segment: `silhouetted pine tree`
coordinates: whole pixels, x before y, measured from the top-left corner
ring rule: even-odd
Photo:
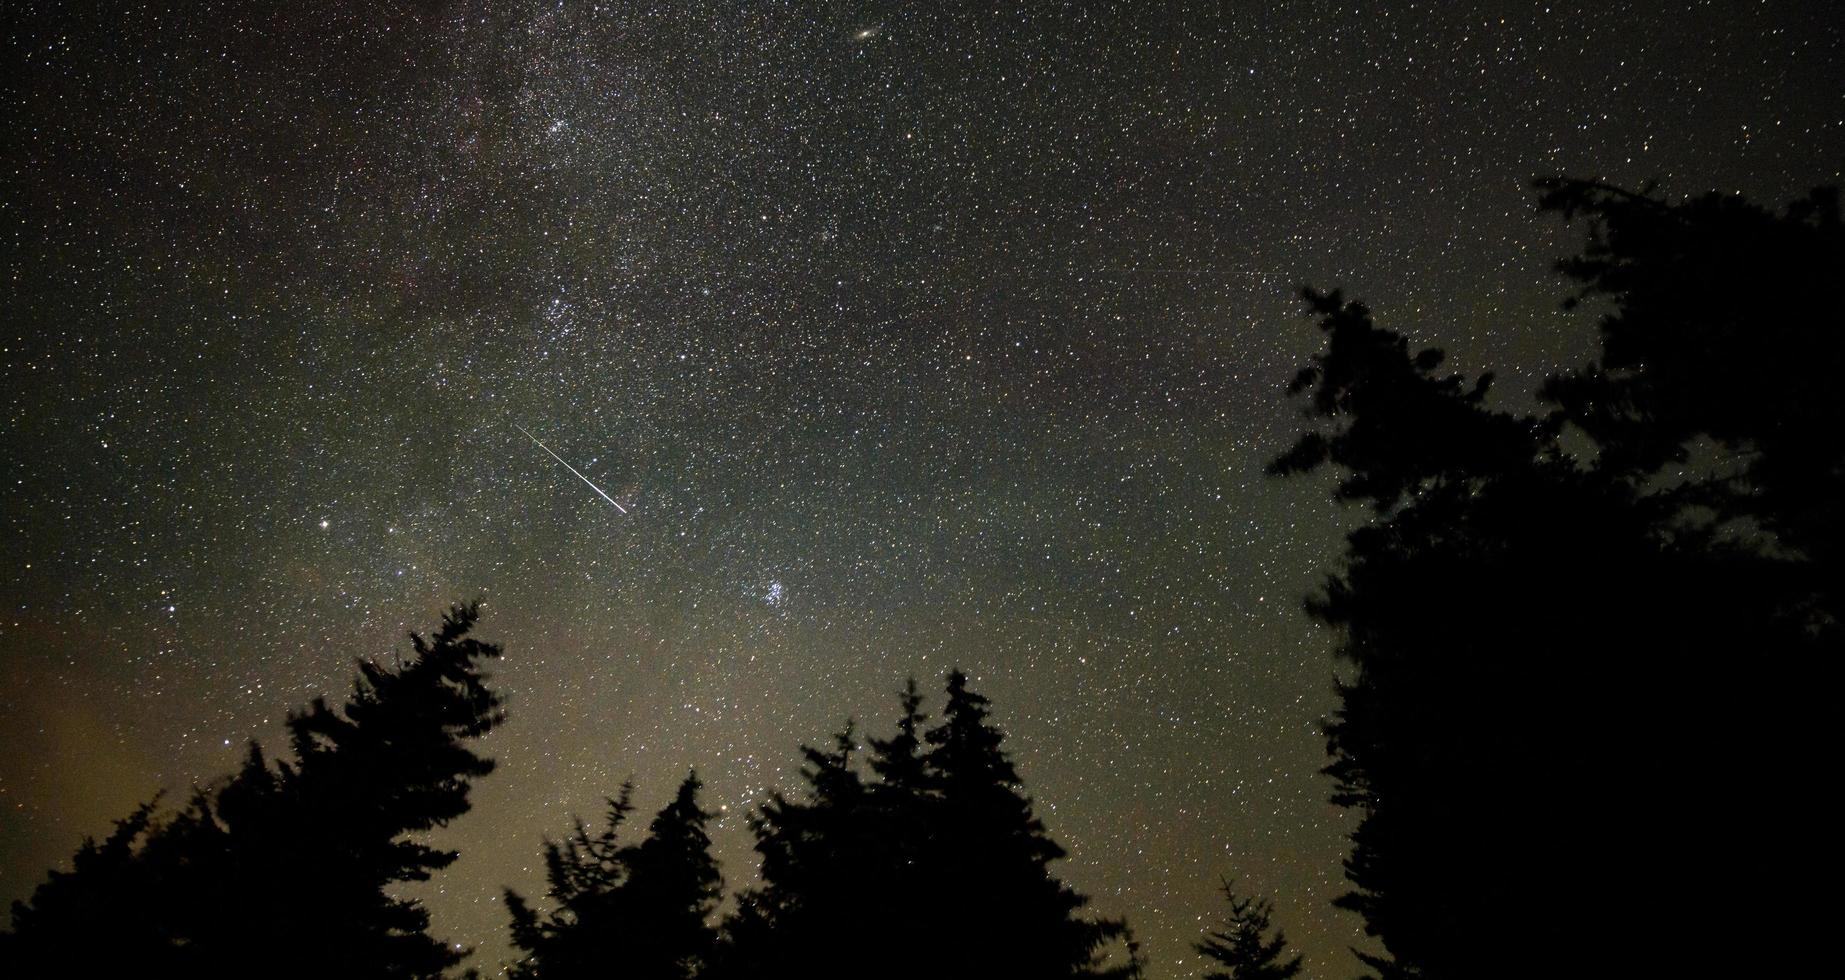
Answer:
[[[707,824],[716,815],[699,809],[697,797],[701,784],[694,772],[681,785],[674,799],[650,824],[648,838],[624,854],[630,880],[622,891],[629,927],[636,932],[631,954],[625,958],[634,977],[690,977],[710,958],[717,934],[709,920],[721,897],[722,883],[715,861],[711,858]]]
[[[726,925],[725,958],[716,977],[848,976],[869,973],[898,979],[943,976],[1058,978],[1126,975],[1133,965],[1104,967],[1104,947],[1127,934],[1121,922],[1078,917],[1087,900],[1056,880],[1046,866],[1064,854],[1033,814],[1015,771],[1001,748],[1002,734],[987,722],[987,701],[967,688],[964,674],[949,677],[949,700],[942,724],[924,735],[921,700],[912,681],[902,695],[896,736],[872,742],[870,767],[878,779],[867,783],[852,764],[857,748],[850,727],[836,738],[832,752],[805,748],[807,796],[798,802],[776,793],[754,820],[764,883],[742,895],[739,910]]]
[[[880,779],[879,788],[917,794],[928,789],[928,778],[922,748],[922,725],[928,717],[920,711],[922,698],[914,678],[909,678],[900,700],[900,712],[897,724],[897,734],[889,739],[869,739],[872,752],[870,763],[872,770]]]
[[[727,923],[718,976],[736,978],[819,976],[864,969],[867,956],[876,956],[882,938],[869,922],[885,920],[881,909],[892,897],[881,888],[881,858],[890,842],[879,840],[865,784],[852,764],[858,748],[852,722],[848,722],[829,751],[802,745],[805,799],[795,800],[777,791],[749,818],[760,860],[761,885],[741,893],[736,911]]]
[[[1195,946],[1196,951],[1216,965],[1203,975],[1203,980],[1288,980],[1301,972],[1302,964],[1299,954],[1291,955],[1285,936],[1281,930],[1275,928],[1271,936],[1271,908],[1266,900],[1238,896],[1229,882],[1221,887],[1229,908],[1224,925]]]
[[[622,785],[618,797],[609,800],[605,829],[593,835],[579,819],[571,835],[561,842],[546,840],[542,848],[549,895],[556,907],[542,919],[522,896],[508,888],[504,893],[513,945],[527,954],[510,970],[514,978],[547,975],[574,976],[605,968],[609,959],[604,938],[610,934],[605,928],[577,928],[585,921],[607,925],[610,896],[622,885],[625,875],[618,832],[633,809],[632,802],[632,781]]]
[[[1363,306],[1309,292],[1328,345],[1292,386],[1311,393],[1310,414],[1335,424],[1306,434],[1273,467],[1286,474],[1330,463],[1343,469],[1337,496],[1371,504],[1376,516],[1349,535],[1345,565],[1308,608],[1342,632],[1341,654],[1354,668],[1339,686],[1340,707],[1325,728],[1337,803],[1359,811],[1341,906],[1360,912],[1385,953],[1368,961],[1384,977],[1550,976],[1602,969],[1643,972],[1760,958],[1747,941],[1681,935],[1712,880],[1728,893],[1766,894],[1770,867],[1793,859],[1770,815],[1797,811],[1798,770],[1813,766],[1820,705],[1798,692],[1812,665],[1841,649],[1815,570],[1824,549],[1805,549],[1795,526],[1752,511],[1771,493],[1731,506],[1730,491],[1768,484],[1756,461],[1718,479],[1652,480],[1685,438],[1722,429],[1716,422],[1670,421],[1691,390],[1670,395],[1646,379],[1653,361],[1618,358],[1623,374],[1566,378],[1549,389],[1563,409],[1544,417],[1516,417],[1485,406],[1486,383],[1438,373],[1440,352],[1411,353],[1403,337],[1374,325]],[[1627,303],[1664,280],[1679,235],[1712,247],[1698,214],[1682,210],[1644,233],[1610,232],[1589,278]],[[1553,930],[1558,910],[1569,909],[1575,930],[1635,937],[1602,966],[1586,967]],[[1646,348],[1669,360],[1707,356],[1666,349],[1700,336],[1670,339],[1658,297],[1617,313],[1620,324],[1650,323]],[[1657,786],[1722,787],[1687,812],[1664,818]],[[1833,331],[1812,349],[1836,347],[1838,313],[1810,306],[1796,334]],[[1607,443],[1587,461],[1565,452],[1558,435],[1568,423]],[[1772,547],[1687,505],[1699,503],[1781,535]],[[1744,281],[1722,287],[1746,293],[1784,287]],[[1805,212],[1785,220],[1831,227]],[[1719,373],[1694,373],[1700,384],[1718,385]]]
[[[937,863],[940,846],[940,811],[935,782],[924,754],[922,698],[912,677],[900,696],[896,735],[888,739],[869,738],[868,763],[877,780],[867,785],[864,821],[875,830],[868,853],[858,857],[876,876],[876,890],[887,897],[880,912],[889,921],[883,931],[901,933],[907,921],[912,930],[933,921],[940,869]]]
[[[942,723],[927,733],[926,771],[939,796],[931,845],[938,900],[954,911],[955,933],[966,940],[949,958],[968,972],[1013,977],[1064,977],[1094,975],[1101,970],[1104,945],[1125,935],[1123,922],[1079,917],[1088,900],[1052,876],[1047,865],[1067,855],[1035,815],[1010,758],[1002,751],[1003,734],[989,722],[989,700],[968,688],[966,675],[957,670],[949,674]]]
[[[480,661],[499,656],[499,649],[469,636],[478,611],[473,606],[452,608],[433,640],[413,634],[414,659],[398,669],[361,661],[352,699],[338,712],[319,699],[288,721],[295,759],[271,768],[254,744],[241,772],[214,791],[198,791],[189,807],[164,824],[153,820],[151,804],[136,813],[101,847],[87,845],[70,876],[55,876],[26,903],[16,904],[9,948],[21,975],[90,975],[124,960],[154,975],[418,977],[436,975],[464,954],[427,935],[428,916],[418,902],[390,894],[394,885],[425,879],[457,858],[411,838],[466,813],[471,780],[490,773],[494,765],[465,746],[501,722],[500,699],[486,687]],[[66,939],[80,933],[92,938],[78,945]]]
[[[147,971],[147,951],[167,949],[172,941],[161,917],[149,915],[145,903],[160,885],[157,874],[140,856],[149,834],[158,831],[154,819],[158,797],[116,822],[114,831],[101,842],[86,838],[74,855],[71,871],[52,870],[27,903],[15,901],[12,906],[12,932],[0,933],[0,974],[24,977],[57,977],[73,975],[71,968],[94,975],[131,976]]]
[[[651,822],[647,838],[635,845],[619,846],[616,833],[631,808],[631,785],[611,804],[607,829],[593,838],[579,822],[574,835],[561,844],[546,841],[545,860],[554,910],[542,919],[515,892],[506,892],[515,946],[527,954],[512,970],[515,977],[575,978],[617,975],[648,980],[678,980],[699,974],[711,957],[717,933],[708,921],[720,898],[721,884],[706,828],[714,814],[701,810],[696,799],[701,784],[694,772],[682,783],[675,797]]]
[[[1836,628],[1845,608],[1845,402],[1836,395],[1845,369],[1845,333],[1833,286],[1845,275],[1845,230],[1837,187],[1817,189],[1776,215],[1733,194],[1711,193],[1679,203],[1590,181],[1555,179],[1538,182],[1543,208],[1589,222],[1590,238],[1582,254],[1559,263],[1559,269],[1582,286],[1570,303],[1605,301],[1599,358],[1582,369],[1548,379],[1543,395],[1597,441],[1599,469],[1640,480],[1672,468],[1671,499],[1713,510],[1719,519],[1747,518],[1774,534],[1780,547],[1803,558],[1804,590],[1789,597],[1789,612]],[[1727,449],[1727,464],[1704,472],[1686,468],[1700,439]]]

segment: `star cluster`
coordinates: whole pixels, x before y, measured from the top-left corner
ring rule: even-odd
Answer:
[[[633,774],[649,807],[695,765],[727,814],[718,841],[733,886],[751,875],[744,810],[795,779],[797,752],[851,717],[881,733],[904,679],[964,667],[995,705],[1042,816],[1072,854],[1062,873],[1105,913],[1131,919],[1160,978],[1196,974],[1190,944],[1215,915],[1221,875],[1269,896],[1314,974],[1344,970],[1357,923],[1334,911],[1346,820],[1326,803],[1317,721],[1331,705],[1330,642],[1299,611],[1352,522],[1314,481],[1273,482],[1260,473],[1300,424],[1281,388],[1315,343],[1294,298],[1300,283],[1345,287],[1470,371],[1497,367],[1509,393],[1591,349],[1591,320],[1559,312],[1549,265],[1575,238],[1535,213],[1526,180],[1554,172],[1777,201],[1839,177],[1845,149],[1845,43],[1826,3],[1022,4],[455,2],[19,6],[8,18],[4,163],[8,301],[0,348],[0,553],[0,887],[10,899],[138,800],[227,772],[251,736],[274,743],[285,710],[345,686],[352,656],[386,657],[450,601],[482,596],[513,719],[486,747],[502,764],[445,839],[464,859],[427,892],[440,935],[480,947],[490,969],[504,947],[500,886],[536,891],[538,846]],[[629,511],[625,516],[528,441],[522,425]]]

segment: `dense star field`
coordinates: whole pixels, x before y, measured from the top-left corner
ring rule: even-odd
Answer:
[[[1061,875],[1137,930],[1156,978],[1197,975],[1191,944],[1218,915],[1221,877],[1268,896],[1314,977],[1350,973],[1358,921],[1335,910],[1348,818],[1328,804],[1318,721],[1332,705],[1331,639],[1300,611],[1361,513],[1332,505],[1326,480],[1270,481],[1261,472],[1303,425],[1283,386],[1319,341],[1296,298],[1301,283],[1343,288],[1468,373],[1494,369],[1509,400],[1592,348],[1593,313],[1562,313],[1552,265],[1582,234],[1536,212],[1529,178],[1562,173],[1685,194],[1724,188],[1773,205],[1840,178],[1845,159],[1845,37],[1829,3],[1568,4],[924,4],[553,1],[247,5],[12,4],[7,15],[4,164],[5,316],[0,328],[0,599],[0,899],[21,898],[76,846],[164,786],[174,798],[235,768],[250,737],[277,746],[286,711],[348,687],[353,657],[390,657],[452,601],[484,598],[480,635],[508,648],[495,674],[512,716],[482,747],[501,767],[475,789],[475,810],[438,836],[463,857],[425,890],[440,937],[476,946],[489,974],[506,952],[501,885],[539,893],[538,848],[633,775],[649,813],[694,765],[705,779],[727,882],[745,884],[754,865],[743,815],[849,716],[885,735],[906,676],[933,693],[955,665],[988,697],[1050,832],[1072,852]]]

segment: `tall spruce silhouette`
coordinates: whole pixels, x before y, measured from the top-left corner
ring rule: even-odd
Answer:
[[[451,608],[433,639],[413,634],[414,657],[400,668],[361,660],[351,699],[337,711],[320,698],[287,720],[294,759],[272,766],[253,743],[243,769],[216,788],[197,790],[186,809],[162,821],[151,803],[131,814],[103,844],[84,843],[69,873],[57,872],[27,901],[13,906],[13,931],[3,947],[11,976],[102,975],[124,969],[153,975],[418,977],[436,975],[462,958],[463,952],[428,935],[428,915],[417,901],[393,893],[394,885],[425,880],[458,857],[414,838],[467,812],[470,785],[494,766],[466,745],[503,721],[499,698],[487,686],[481,664],[501,651],[470,636],[478,607]]]
[[[1651,361],[1615,359],[1621,374],[1585,372],[1547,387],[1560,408],[1544,416],[1511,416],[1486,405],[1487,383],[1438,372],[1443,357],[1374,324],[1364,306],[1308,291],[1328,346],[1291,386],[1309,394],[1309,416],[1332,423],[1308,432],[1271,469],[1284,475],[1330,464],[1342,469],[1336,496],[1372,506],[1374,517],[1349,535],[1345,562],[1308,609],[1341,632],[1340,654],[1350,665],[1326,734],[1337,803],[1359,812],[1345,871],[1354,888],[1339,904],[1360,913],[1384,954],[1365,958],[1382,977],[1537,976],[1761,959],[1747,939],[1682,935],[1709,886],[1755,892],[1766,886],[1764,867],[1792,854],[1776,846],[1771,814],[1792,806],[1796,764],[1817,734],[1793,690],[1825,650],[1839,650],[1836,624],[1824,615],[1811,555],[1725,526],[1724,493],[1757,483],[1749,468],[1710,481],[1654,479],[1661,446],[1716,427],[1666,422],[1643,402]],[[1594,281],[1614,293],[1645,278],[1622,263],[1635,249],[1669,265],[1673,236],[1705,237],[1693,208],[1654,229],[1668,241],[1619,233],[1601,237]],[[1585,965],[1574,945],[1555,941],[1554,921],[1566,908],[1576,931],[1634,937],[1597,964]],[[1665,820],[1656,786],[1720,786],[1719,794]],[[1581,460],[1561,447],[1566,425],[1597,439],[1597,454]],[[1811,305],[1800,331],[1836,331],[1838,314]],[[1733,510],[1773,532],[1779,525],[1753,496]],[[1625,386],[1614,414],[1592,392],[1600,385]],[[1743,280],[1726,287],[1744,294],[1773,284]],[[1781,220],[1826,225],[1800,210]]]
[[[900,978],[954,975],[1032,978],[1120,976],[1132,966],[1106,966],[1106,947],[1127,934],[1121,922],[1080,916],[1087,900],[1051,875],[1048,864],[1065,855],[1033,813],[1016,771],[1002,749],[1003,734],[989,722],[987,700],[970,690],[959,671],[948,676],[948,697],[941,724],[925,732],[920,698],[913,680],[902,695],[896,735],[871,741],[869,781],[854,764],[859,748],[850,724],[828,751],[804,747],[804,799],[775,793],[754,818],[763,884],[744,893],[728,925],[720,977],[847,976],[869,972]]]
[[[541,917],[516,892],[506,892],[514,945],[526,953],[511,971],[514,977],[578,978],[616,975],[644,980],[677,980],[701,974],[711,958],[717,936],[710,920],[721,896],[721,879],[711,853],[707,827],[715,815],[700,808],[697,797],[702,785],[694,771],[681,784],[673,800],[654,817],[645,840],[633,845],[620,845],[617,832],[632,808],[630,783],[610,805],[607,829],[594,836],[579,822],[573,835],[561,843],[546,841],[544,855],[553,910]]]
[[[927,733],[926,773],[938,795],[932,845],[940,902],[955,909],[958,935],[965,938],[961,961],[968,970],[1009,977],[1068,977],[1104,973],[1101,952],[1108,943],[1126,936],[1122,921],[1080,917],[1088,900],[1053,877],[1048,864],[1067,856],[1036,816],[1011,760],[1002,749],[1003,733],[989,721],[989,700],[969,689],[966,675],[957,669],[949,674],[942,723]]]
[[[1238,895],[1231,883],[1226,881],[1221,888],[1228,907],[1224,924],[1194,946],[1196,951],[1212,964],[1203,975],[1202,980],[1288,980],[1302,971],[1301,956],[1291,953],[1284,933],[1271,925],[1272,909],[1266,900]]]
[[[796,799],[777,791],[749,818],[760,860],[760,885],[741,893],[736,911],[727,922],[717,977],[751,978],[843,975],[880,960],[882,950],[902,949],[902,930],[914,922],[893,911],[905,902],[905,893],[884,888],[891,870],[885,858],[903,845],[880,835],[882,827],[869,804],[869,792],[852,759],[859,750],[852,722],[834,736],[831,750],[802,746],[804,799]],[[898,976],[915,964],[901,960],[893,965]]]

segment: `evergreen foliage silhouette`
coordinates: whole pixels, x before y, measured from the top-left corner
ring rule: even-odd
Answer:
[[[28,902],[16,903],[5,952],[14,976],[107,975],[125,967],[153,975],[418,977],[438,975],[465,954],[427,935],[428,915],[418,902],[392,894],[393,885],[425,880],[458,857],[413,839],[467,812],[470,784],[494,768],[465,744],[503,721],[499,698],[487,686],[481,664],[501,651],[468,635],[479,614],[474,606],[451,608],[433,639],[412,634],[415,657],[399,668],[361,660],[351,699],[337,711],[320,698],[287,720],[294,759],[272,766],[253,743],[242,770],[214,789],[196,790],[187,808],[163,822],[151,802],[133,813],[102,844],[84,843],[70,873],[54,872]]]
[[[854,765],[858,747],[851,724],[836,736],[830,751],[804,747],[805,799],[775,794],[751,820],[762,859],[761,885],[745,892],[726,928],[725,954],[718,977],[755,977],[878,975],[898,978],[949,975],[1028,978],[1122,976],[1132,966],[1107,966],[1106,947],[1127,935],[1120,921],[1081,917],[1088,900],[1053,877],[1047,865],[1065,855],[1038,819],[1002,746],[1003,734],[989,722],[988,700],[969,689],[965,675],[957,671],[947,677],[947,702],[940,725],[927,731],[914,681],[902,695],[896,735],[871,741],[870,781]]]
[[[721,882],[706,828],[715,815],[700,808],[697,797],[702,784],[694,772],[682,782],[674,799],[655,816],[643,841],[629,846],[618,843],[618,829],[632,809],[630,783],[610,805],[607,829],[592,836],[581,823],[564,843],[546,842],[544,856],[553,910],[541,918],[516,892],[506,892],[514,945],[526,954],[511,970],[514,977],[568,978],[616,975],[644,980],[698,976],[711,957],[717,934],[709,920],[721,896]]]
[[[1832,626],[1840,620],[1841,549],[1845,547],[1845,402],[1836,394],[1845,370],[1845,332],[1831,287],[1845,277],[1845,230],[1837,188],[1820,188],[1776,215],[1734,195],[1712,193],[1677,204],[1593,182],[1555,179],[1538,182],[1543,206],[1566,217],[1587,219],[1591,234],[1583,254],[1559,263],[1559,269],[1582,286],[1570,303],[1601,300],[1611,307],[1600,319],[1601,358],[1582,369],[1548,379],[1543,395],[1597,441],[1600,468],[1639,479],[1690,460],[1697,439],[1716,441],[1735,465],[1681,479],[1673,500],[1711,509],[1722,519],[1749,519],[1775,535],[1777,545],[1802,557],[1805,583],[1793,611]]]
[[[1095,954],[1104,944],[1124,935],[1121,921],[1084,919],[1078,915],[1088,900],[1056,880],[1046,868],[1067,853],[1050,838],[1022,790],[1022,782],[1001,746],[1004,735],[989,722],[989,700],[967,688],[967,676],[956,670],[949,675],[942,723],[927,733],[927,769],[938,794],[934,854],[945,903],[953,903],[978,947],[990,950],[980,962],[996,976],[1081,976],[1101,965]]]
[[[1575,928],[1636,936],[1620,968],[1643,973],[1671,963],[1747,961],[1747,943],[1684,944],[1678,930],[1699,916],[1693,896],[1765,890],[1777,812],[1793,808],[1804,741],[1820,737],[1789,693],[1840,639],[1816,566],[1825,558],[1803,535],[1831,518],[1769,513],[1773,475],[1766,446],[1743,423],[1697,415],[1688,385],[1719,385],[1717,375],[1686,370],[1677,380],[1652,380],[1656,361],[1706,357],[1671,346],[1711,342],[1714,330],[1673,335],[1674,306],[1650,294],[1712,271],[1674,267],[1688,249],[1720,247],[1724,221],[1785,223],[1786,250],[1834,248],[1836,220],[1801,207],[1776,220],[1735,203],[1670,205],[1585,184],[1546,184],[1547,205],[1592,212],[1606,222],[1584,259],[1563,266],[1617,303],[1604,328],[1604,366],[1552,381],[1545,391],[1559,408],[1543,416],[1514,416],[1486,406],[1487,383],[1439,373],[1440,352],[1418,352],[1337,293],[1305,295],[1329,341],[1291,389],[1310,393],[1308,415],[1332,424],[1308,432],[1270,468],[1281,474],[1338,466],[1338,498],[1370,504],[1376,515],[1349,535],[1344,566],[1307,605],[1312,614],[1339,629],[1348,672],[1326,734],[1337,804],[1358,810],[1342,906],[1359,912],[1385,952],[1365,959],[1383,977],[1551,976],[1585,970],[1573,945],[1553,940],[1559,910],[1577,909]],[[1708,480],[1654,478],[1699,433],[1757,453],[1742,470]],[[1771,328],[1810,340],[1773,353],[1747,346],[1726,356],[1766,358],[1838,345],[1838,313],[1809,302],[1803,321]],[[1801,284],[1735,278],[1700,284],[1708,304],[1742,318],[1749,297]],[[1720,786],[1689,813],[1663,819],[1654,786]],[[1598,453],[1585,461],[1564,450],[1560,435],[1571,425],[1595,439]],[[1784,537],[1778,545],[1725,524],[1744,517]],[[1806,275],[1817,265],[1789,260],[1783,269]],[[1766,271],[1737,257],[1733,272]]]
[[[1290,980],[1302,971],[1300,955],[1291,955],[1284,934],[1278,929],[1271,930],[1271,908],[1267,900],[1238,896],[1229,882],[1221,887],[1228,907],[1224,925],[1194,946],[1197,951],[1215,966],[1203,975],[1203,980]]]
[[[908,922],[885,906],[902,904],[906,892],[882,887],[897,869],[884,858],[903,844],[893,839],[879,840],[877,824],[871,820],[867,788],[851,762],[857,748],[853,723],[835,735],[831,751],[802,745],[806,800],[793,800],[777,790],[749,819],[760,860],[761,885],[744,891],[725,929],[726,939],[719,976],[768,978],[862,968],[866,956],[876,956],[881,944],[861,922],[872,915],[887,927]]]
[[[74,855],[71,871],[51,870],[45,883],[38,886],[30,902],[13,902],[11,933],[0,933],[0,972],[10,976],[41,977],[64,976],[71,966],[100,975],[133,975],[146,969],[146,951],[162,949],[171,941],[162,921],[146,914],[145,900],[159,888],[158,871],[140,857],[154,823],[158,797],[116,822],[114,831],[100,842],[86,838]]]

